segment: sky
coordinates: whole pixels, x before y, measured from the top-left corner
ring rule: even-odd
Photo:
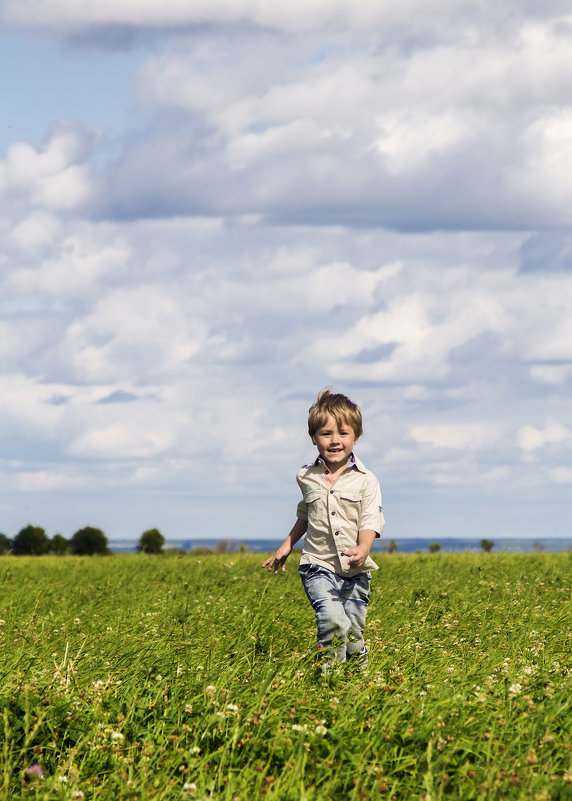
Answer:
[[[363,408],[364,434],[355,451],[382,483],[387,538],[422,537],[570,537],[572,484],[572,13],[563,0],[507,2],[444,0],[290,0],[289,4],[240,0],[0,0],[0,530],[12,537],[28,522],[69,537],[85,524],[102,528],[110,540],[136,540],[146,528],[158,527],[169,541],[193,538],[284,538],[294,521],[298,494],[294,473],[315,455],[306,427],[308,408],[324,386],[348,395]]]

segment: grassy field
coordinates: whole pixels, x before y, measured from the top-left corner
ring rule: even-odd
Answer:
[[[304,596],[292,557],[286,576],[271,576],[260,569],[261,555],[166,556],[0,558],[0,688],[2,777],[0,799],[197,799],[306,801],[357,801],[363,799],[572,799],[572,603],[572,556],[568,554],[503,555],[491,554],[384,555],[376,557],[381,568],[374,576],[366,638],[370,645],[370,670],[364,674],[348,668],[321,679],[313,668],[315,634],[313,613]]]

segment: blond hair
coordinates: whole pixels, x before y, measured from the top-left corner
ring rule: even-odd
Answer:
[[[334,418],[338,426],[345,424],[350,426],[354,432],[356,440],[363,434],[362,419],[360,407],[343,394],[333,394],[330,387],[320,392],[309,410],[308,423],[308,432],[313,441],[317,431],[325,425],[328,415]]]

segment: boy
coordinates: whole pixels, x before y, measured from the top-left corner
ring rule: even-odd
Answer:
[[[303,498],[297,506],[297,521],[281,546],[262,566],[277,575],[279,567],[285,573],[285,563],[295,543],[306,534],[299,569],[299,575],[316,616],[318,649],[324,649],[325,665],[330,665],[336,657],[341,663],[353,656],[362,666],[367,664],[368,650],[362,638],[370,592],[370,571],[378,568],[369,555],[374,540],[381,535],[384,525],[379,484],[376,478],[353,454],[353,448],[363,432],[360,408],[343,394],[332,394],[328,388],[320,393],[309,411],[308,432],[319,453],[316,460],[298,470],[297,479]]]

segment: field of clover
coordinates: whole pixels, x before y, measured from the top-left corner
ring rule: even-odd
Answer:
[[[532,554],[376,554],[380,570],[374,574],[366,637],[371,649],[367,673],[348,666],[322,678],[313,668],[315,625],[291,557],[285,576],[272,576],[260,569],[261,554],[76,557],[0,557],[0,754],[1,764],[0,801],[19,799],[158,799],[316,801],[479,799],[572,799],[572,554]]]

